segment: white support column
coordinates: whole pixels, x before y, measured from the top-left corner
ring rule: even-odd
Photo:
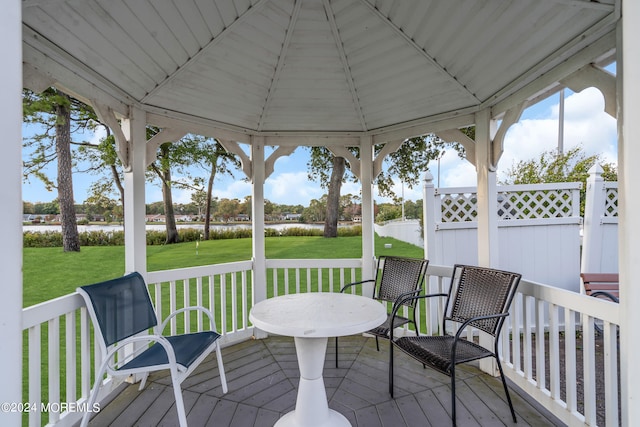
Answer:
[[[3,3],[3,12],[0,16],[3,39],[0,51],[5,59],[0,71],[0,85],[3,95],[3,108],[0,117],[0,127],[3,137],[3,151],[0,160],[0,199],[4,205],[0,212],[0,223],[4,224],[2,239],[0,243],[3,255],[0,259],[0,269],[3,278],[2,295],[0,299],[0,336],[2,340],[2,353],[0,357],[0,377],[3,385],[0,389],[0,403],[22,403],[22,279],[22,181],[22,135],[21,131],[22,117],[22,31],[21,18],[22,2],[18,0],[10,0]],[[16,426],[21,424],[22,413],[18,412],[0,411],[0,425]]]
[[[146,152],[146,115],[144,111],[131,107],[130,117],[122,121],[122,128],[129,147],[129,155],[130,169],[124,173],[125,189],[125,216],[124,220],[125,226],[125,272],[139,271],[145,277],[147,270],[146,256],[145,189]]]
[[[491,146],[492,138],[496,131],[495,121],[491,120],[490,110],[486,109],[476,113],[476,159],[477,183],[478,213],[478,264],[487,267],[497,267],[498,257],[497,214],[496,210],[497,204],[497,182],[495,169],[492,165],[493,161]]]
[[[374,221],[373,178],[373,149],[371,137],[363,137],[360,139],[361,145],[360,149],[361,159],[361,174],[360,178],[362,187],[362,278],[365,280],[374,277],[375,263]],[[372,295],[372,288],[363,289],[364,295]]]
[[[475,135],[476,147],[477,192],[478,204],[478,265],[486,267],[496,267],[498,262],[497,209],[497,182],[495,169],[493,165],[492,139],[496,132],[495,121],[491,120],[489,108],[476,113],[476,131]],[[484,359],[479,362],[480,369],[493,375],[497,374],[497,367],[493,359]],[[490,347],[493,341],[481,333],[479,344]]]
[[[637,282],[640,275],[640,223],[637,218],[640,207],[640,169],[636,166],[640,158],[640,145],[637,141],[640,130],[640,52],[636,43],[640,38],[640,27],[636,24],[640,18],[640,2],[626,0],[622,2],[622,27],[618,34],[618,60],[617,64],[618,92],[618,109],[619,207],[619,232],[620,316],[620,356],[621,362],[622,426],[640,426],[640,384],[637,380],[640,376],[640,366],[635,359],[640,350],[640,341],[638,337],[638,326],[640,322],[640,311],[634,307],[640,300],[640,287]]]
[[[253,273],[253,290],[254,304],[267,299],[266,260],[265,246],[264,205],[265,159],[264,142],[264,137],[252,137],[251,146],[252,182],[252,239]]]

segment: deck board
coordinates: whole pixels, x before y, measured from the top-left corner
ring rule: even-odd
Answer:
[[[333,339],[329,341],[323,373],[330,407],[342,413],[355,427],[412,426],[435,426],[450,425],[450,382],[448,377],[421,365],[400,352],[395,352],[395,376],[394,399],[390,398],[388,391],[388,343],[381,341],[381,351],[376,351],[375,340],[361,336],[340,338],[339,367],[335,368],[335,350]],[[183,393],[189,426],[194,427],[209,426],[270,427],[283,415],[294,408],[299,378],[294,342],[292,338],[273,336],[263,340],[251,340],[222,349],[229,392],[223,395],[215,355],[210,356],[183,384]],[[513,424],[500,381],[482,373],[474,367],[466,365],[457,369],[458,426],[524,426],[563,425],[547,412],[531,404],[512,388],[512,396],[519,424]],[[138,385],[131,385],[110,401],[91,421],[90,426],[174,426],[178,424],[173,392],[169,376],[162,372],[150,376],[146,388],[138,392]]]

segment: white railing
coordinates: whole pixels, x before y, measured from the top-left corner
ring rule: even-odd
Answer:
[[[619,318],[618,304],[522,279],[512,309],[510,320],[510,334],[504,332],[501,337],[502,359],[506,361],[506,373],[509,378],[566,424],[571,425],[582,424],[597,425],[597,411],[604,411],[604,421],[607,426],[619,426],[618,332]],[[604,396],[596,396],[596,384],[599,380],[605,385]],[[594,330],[594,319],[602,323],[603,334]],[[602,367],[602,371],[596,371],[596,361]],[[561,365],[563,351],[565,363]],[[596,352],[596,345],[600,346],[600,350]],[[578,378],[582,380],[578,387]]]
[[[596,425],[596,404],[604,399],[606,425],[616,425],[618,417],[617,338],[618,313],[616,304],[532,282],[523,280],[513,305],[512,315],[502,337],[501,347],[506,376],[565,423]],[[78,421],[92,383],[92,368],[97,362],[91,341],[92,328],[81,298],[76,293],[24,309],[23,322],[27,336],[28,402],[46,402],[46,411],[28,412],[29,426],[41,426],[44,419],[49,425],[66,426]],[[147,273],[147,281],[161,319],[171,311],[187,305],[202,305],[214,311],[223,346],[250,338],[254,333],[247,316],[253,304],[252,261],[233,263]],[[337,292],[344,285],[361,279],[361,259],[316,260],[299,259],[295,260],[267,260],[267,297],[300,292]],[[421,333],[435,333],[441,329],[442,301],[431,299],[417,308],[418,324]],[[429,265],[427,280],[428,292],[446,292],[452,267]],[[593,318],[603,319],[604,371],[595,373],[596,339],[592,325]],[[202,319],[193,316],[177,319],[170,327],[172,333],[199,330],[203,327]],[[606,386],[605,396],[595,396],[595,383],[604,379]],[[103,389],[105,396],[117,385],[106,379]],[[559,366],[558,353],[564,350],[565,366]],[[582,389],[575,386],[577,377],[583,378]],[[576,348],[582,348],[581,358]]]

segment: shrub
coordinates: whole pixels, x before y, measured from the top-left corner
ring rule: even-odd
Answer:
[[[79,233],[80,246],[113,246],[124,245],[124,231],[86,231]],[[23,247],[62,247],[62,234],[58,231],[48,231],[42,232],[24,231],[23,236]],[[279,230],[267,227],[265,231],[265,237],[292,236],[323,236],[323,230],[319,228],[291,227]],[[248,238],[252,237],[252,229],[244,228],[235,228],[215,229],[210,231],[210,240]],[[182,228],[178,230],[180,242],[194,242],[203,238],[203,233],[200,229],[188,228]],[[146,234],[147,245],[164,245],[166,241],[166,231],[148,230]],[[360,236],[362,232],[362,226],[340,227],[337,234],[342,237]]]

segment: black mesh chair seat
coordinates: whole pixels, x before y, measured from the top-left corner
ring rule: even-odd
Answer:
[[[389,392],[393,398],[394,365],[393,367],[395,346],[419,362],[451,377],[451,387],[452,423],[456,426],[455,366],[458,364],[494,356],[497,365],[514,422],[517,422],[515,413],[510,397],[506,381],[498,355],[498,338],[521,277],[519,274],[493,269],[455,264],[448,293],[409,296],[395,305],[391,315],[392,322],[397,316],[397,311],[402,304],[410,300],[415,304],[421,299],[440,297],[446,297],[442,325],[443,331],[440,336],[411,336],[394,338],[394,329],[389,330],[390,346],[389,381]],[[469,326],[493,337],[494,345],[493,351],[461,337],[462,332],[467,331]]]
[[[386,322],[379,326],[371,330],[367,331],[367,333],[377,336],[385,338],[389,338],[390,329],[389,325],[391,321],[390,317]],[[401,316],[396,316],[393,320],[393,329],[403,326],[413,321],[409,319]]]
[[[378,337],[388,339],[391,322],[393,322],[393,328],[397,328],[413,322],[415,330],[417,335],[418,330],[415,318],[415,311],[416,305],[413,300],[403,300],[408,296],[419,295],[429,261],[422,259],[418,259],[401,257],[381,256],[378,260],[376,272],[376,278],[348,284],[343,287],[340,293],[354,286],[366,283],[373,283],[373,298],[383,302],[393,303],[394,307],[398,304],[410,310],[411,316],[407,318],[397,314],[393,320],[388,316],[387,321],[378,327],[366,332],[375,336],[377,349],[379,350]],[[338,367],[338,338],[335,338],[336,368]]]
[[[210,331],[201,332],[201,333],[172,336],[166,337],[174,351],[177,364],[181,366],[183,370],[188,369],[206,349],[220,337],[218,333]],[[119,370],[136,369],[168,364],[169,362],[167,354],[163,346],[159,344],[154,344],[139,355],[119,368]]]
[[[453,345],[456,340],[453,336],[435,336],[433,337],[402,337],[394,341],[395,346],[403,351],[408,355],[421,362],[445,374],[450,375],[451,373],[452,360],[451,353]],[[491,356],[494,354],[485,348],[473,342],[465,340],[458,340],[456,347],[455,359],[456,363],[465,363]]]

